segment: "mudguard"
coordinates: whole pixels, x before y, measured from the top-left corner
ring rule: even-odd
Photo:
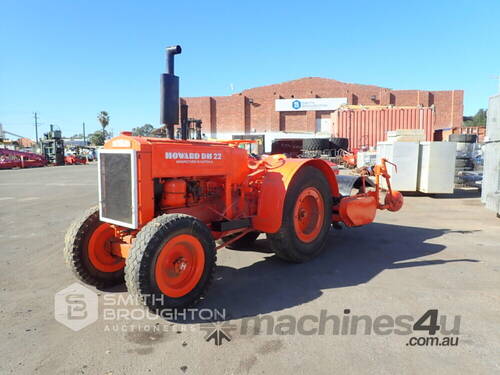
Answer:
[[[252,220],[253,227],[259,231],[267,233],[275,233],[281,228],[284,204],[287,190],[295,174],[302,168],[306,166],[312,166],[320,170],[325,175],[331,190],[332,197],[340,197],[339,190],[336,178],[332,168],[333,164],[321,159],[283,159],[283,162],[277,168],[270,168],[266,171],[259,196],[258,209],[258,213]]]
[[[362,177],[358,176],[350,175],[337,175],[336,177],[339,191],[342,196],[352,196],[352,190],[361,188],[362,184]],[[367,178],[365,180],[365,186],[370,187],[375,187],[375,183],[371,179]]]

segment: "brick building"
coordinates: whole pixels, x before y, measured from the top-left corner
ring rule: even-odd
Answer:
[[[346,83],[335,80],[316,77],[309,77],[291,81],[249,89],[229,96],[182,98],[183,102],[189,105],[189,116],[203,120],[203,132],[208,136],[216,138],[227,138],[236,135],[266,134],[266,150],[271,139],[281,137],[304,137],[330,134],[332,114],[340,104],[371,106],[397,106],[432,107],[435,111],[434,129],[450,128],[461,126],[463,113],[463,90],[437,91],[411,90],[393,90],[377,86]],[[305,99],[313,104],[309,107],[300,107],[300,103]],[[323,103],[329,101],[325,98],[330,98],[330,102],[321,107]],[[334,100],[338,100],[336,106]],[[291,107],[287,110],[289,103]]]

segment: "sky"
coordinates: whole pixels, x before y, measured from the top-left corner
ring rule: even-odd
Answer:
[[[268,1],[112,1],[69,0],[63,1],[0,0],[0,122],[7,131],[34,138],[33,112],[39,113],[39,134],[48,131],[50,123],[58,126],[66,137],[80,132],[85,121],[87,133],[100,129],[96,114],[102,110],[108,111],[111,119],[109,126],[115,133],[148,123],[159,126],[159,76],[165,69],[165,47],[179,43],[184,51],[176,58],[176,75],[180,76],[181,96],[208,96],[227,95],[249,88],[312,76],[331,78],[346,82],[375,85],[395,89],[447,90],[462,88],[465,92],[464,115],[472,115],[480,108],[486,108],[488,97],[499,92],[500,60],[500,0],[466,1],[462,0],[444,1]]]

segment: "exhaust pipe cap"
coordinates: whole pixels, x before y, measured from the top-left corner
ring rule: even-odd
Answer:
[[[180,54],[182,51],[182,49],[180,45],[174,45],[176,46],[171,46],[166,48],[167,53],[174,54]]]

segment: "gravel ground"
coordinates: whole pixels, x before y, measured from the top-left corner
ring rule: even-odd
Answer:
[[[87,208],[96,203],[96,165],[0,171],[0,281],[1,354],[0,373],[33,374],[118,374],[151,373],[186,374],[225,373],[229,374],[296,373],[464,373],[489,374],[500,371],[498,351],[500,344],[500,220],[482,206],[476,193],[466,191],[451,197],[406,196],[404,209],[399,213],[380,212],[374,224],[365,227],[331,232],[325,252],[318,258],[306,264],[292,265],[281,262],[267,250],[265,237],[261,236],[254,247],[247,251],[223,250],[219,252],[216,280],[201,308],[224,310],[228,321],[234,327],[222,326],[215,332],[228,334],[229,341],[223,339],[220,347],[203,338],[208,334],[197,322],[175,324],[150,316],[135,321],[124,316],[117,320],[105,319],[105,310],[114,311],[108,304],[127,295],[124,287],[103,291],[96,290],[99,308],[97,321],[76,332],[54,319],[54,295],[76,281],[64,264],[62,253],[64,234],[71,221]],[[460,317],[459,331],[450,336],[459,341],[456,346],[408,346],[411,337],[430,337],[427,332],[419,331],[402,335],[379,325],[405,315],[414,322],[429,309],[437,309],[440,319],[446,315],[446,328],[452,328],[456,316]],[[355,335],[351,333],[352,324],[336,333],[332,318],[325,322],[322,333],[314,321],[334,314],[343,322],[365,314],[375,324],[367,335],[362,323]],[[254,316],[263,320],[259,334],[242,328],[248,322],[254,328]],[[307,333],[295,326],[301,320]],[[439,331],[435,336],[441,339],[448,337]],[[125,311],[142,311],[128,306]]]

